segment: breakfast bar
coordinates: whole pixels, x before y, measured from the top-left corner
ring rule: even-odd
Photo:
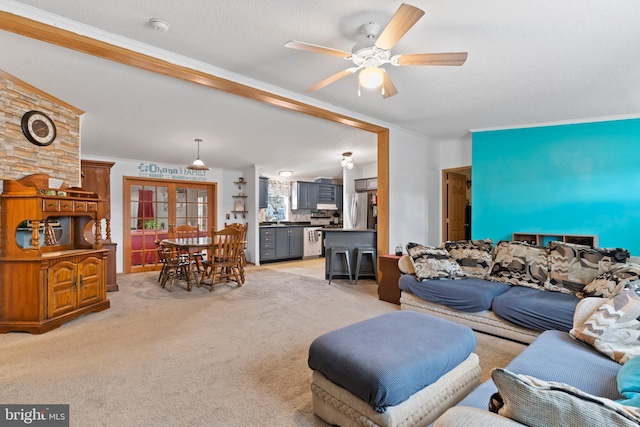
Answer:
[[[377,235],[375,229],[341,229],[323,229],[324,237],[325,255],[325,279],[329,279],[331,257],[329,248],[335,247],[347,248],[349,255],[349,262],[347,266],[346,257],[341,257],[336,258],[336,263],[333,267],[333,279],[348,279],[356,276],[356,248],[361,247],[367,247],[376,248],[377,242]],[[359,278],[376,279],[376,274],[377,262],[369,256],[362,256],[359,274]]]

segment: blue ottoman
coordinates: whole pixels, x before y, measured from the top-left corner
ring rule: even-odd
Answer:
[[[476,343],[475,335],[471,328],[430,315],[411,311],[399,311],[369,319],[325,334],[315,339],[309,349],[309,366],[314,371],[311,387],[314,413],[331,424],[344,426],[369,424],[373,423],[383,426],[428,426],[447,409],[456,404],[479,383],[480,369],[477,356],[473,353]]]

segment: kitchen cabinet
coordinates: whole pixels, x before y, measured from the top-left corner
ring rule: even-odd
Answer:
[[[303,227],[273,226],[275,227],[260,227],[260,261],[271,261],[285,259],[302,258],[303,254]]]
[[[302,238],[303,234],[303,227],[280,227],[276,229],[276,244],[275,253],[276,259],[295,258],[301,258],[303,255],[303,242]]]
[[[260,228],[260,261],[270,261],[275,259],[275,228]]]
[[[371,177],[373,178],[355,179],[355,192],[363,192],[376,191],[378,186],[377,177]]]
[[[336,185],[336,202],[337,208],[339,211],[343,209],[343,186],[340,185]]]
[[[336,186],[332,184],[317,184],[317,204],[336,204],[337,202]]]
[[[310,182],[297,181],[292,184],[292,210],[303,209],[316,209],[318,202],[317,198],[318,196],[318,184]]]
[[[86,191],[81,188],[49,188],[49,176],[44,174],[34,174],[19,180],[3,180],[3,192],[0,196],[0,229],[5,237],[0,240],[0,334],[12,331],[23,331],[33,333],[44,333],[74,318],[109,308],[111,304],[106,295],[107,260],[109,250],[102,247],[100,217],[105,214],[102,208],[104,201],[95,193]],[[30,235],[30,239],[19,239],[25,231]]]
[[[267,208],[268,206],[268,178],[264,177],[260,177],[259,180],[259,209]]]

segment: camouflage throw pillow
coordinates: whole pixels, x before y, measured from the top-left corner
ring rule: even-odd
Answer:
[[[627,263],[620,264],[610,270],[599,275],[583,288],[584,289],[576,294],[579,298],[594,297],[609,298],[615,295],[624,289],[629,284],[640,279],[640,264]]]
[[[411,259],[414,269],[416,277],[422,280],[429,279],[451,279],[464,277],[465,275],[458,263],[449,254],[445,249],[441,248],[426,246],[411,242],[406,245],[407,252]]]
[[[495,251],[495,255],[491,267],[489,277],[490,280],[508,283],[515,285],[529,287],[537,289],[544,289],[544,284],[547,280],[548,270],[547,253],[545,248],[537,246],[532,246],[525,242],[513,241],[499,241],[496,246]]]
[[[625,263],[630,254],[627,249],[617,248],[595,248],[590,246],[567,243],[556,241],[548,244],[549,262],[549,273],[548,280],[545,284],[546,289],[563,293],[576,294],[583,291],[584,287],[600,274],[607,272],[619,264]]]
[[[440,246],[448,251],[451,256],[458,262],[464,272],[469,276],[484,278],[489,274],[489,270],[491,265],[493,249],[493,239],[485,239],[483,240],[474,240],[446,241]]]

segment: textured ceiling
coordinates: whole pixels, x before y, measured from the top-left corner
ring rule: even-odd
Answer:
[[[348,51],[363,37],[358,28],[370,20],[384,26],[401,3],[384,0],[265,1],[259,0],[177,2],[165,0],[58,1],[25,0],[2,2],[0,10],[21,7],[34,17],[40,12],[21,6],[26,5],[132,40],[214,66],[345,111],[350,111],[442,140],[468,137],[469,129],[523,125],[614,116],[637,115],[640,111],[640,49],[636,48],[640,35],[640,2],[633,0],[528,0],[524,1],[494,0],[417,0],[409,2],[427,12],[392,50],[394,54],[468,51],[468,60],[462,67],[386,66],[399,94],[387,99],[366,90],[359,97],[355,74],[313,93],[303,94],[303,89],[350,66],[350,62],[334,57],[284,48],[286,41],[293,39]],[[319,177],[340,173],[332,164],[342,151],[354,151],[355,160],[371,161],[375,155],[375,135],[220,93],[0,31],[1,68],[87,111],[83,126],[83,153],[164,161],[189,163],[195,151],[194,138],[202,138],[201,158],[213,166],[234,168],[256,163],[268,171],[283,169],[305,170]],[[164,34],[149,26],[150,17],[168,21],[172,27]],[[33,67],[36,60],[47,67]]]

